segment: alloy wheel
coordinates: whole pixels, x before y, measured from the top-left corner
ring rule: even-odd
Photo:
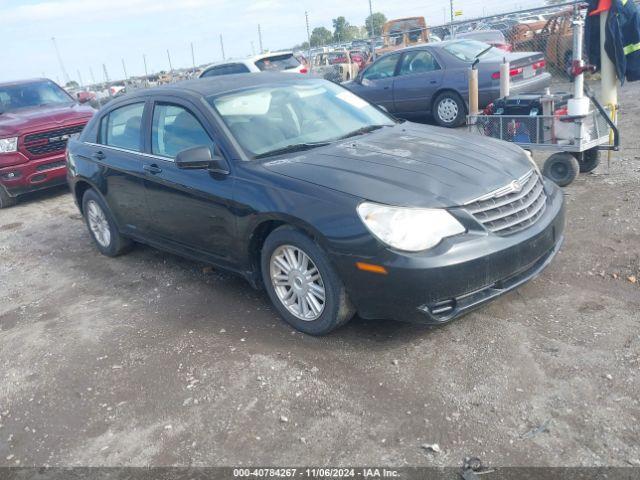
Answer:
[[[299,248],[291,245],[281,245],[272,252],[270,263],[270,279],[275,292],[280,301],[293,316],[304,321],[314,321],[322,315],[325,306],[326,294],[324,283],[321,275],[316,265],[306,253]]]
[[[105,214],[101,207],[93,200],[90,200],[87,204],[87,216],[89,227],[94,237],[101,247],[108,248],[111,242],[111,230]]]

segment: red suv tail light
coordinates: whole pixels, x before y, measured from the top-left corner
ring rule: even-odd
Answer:
[[[308,69],[306,67],[299,69],[299,73],[304,74],[308,73]]]

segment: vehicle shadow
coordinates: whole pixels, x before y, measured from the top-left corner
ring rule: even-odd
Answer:
[[[66,194],[70,194],[69,187],[65,184],[57,186],[23,194],[18,197],[18,202],[16,206],[32,203],[40,201],[45,201],[60,197]]]

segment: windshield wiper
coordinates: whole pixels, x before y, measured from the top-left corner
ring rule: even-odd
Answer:
[[[316,142],[312,143],[301,143],[288,145],[284,147],[276,149],[263,153],[253,156],[257,159],[272,156],[289,153],[308,150],[319,147],[329,145],[330,142]]]
[[[358,129],[351,132],[338,138],[340,140],[356,136],[365,134],[382,128],[389,125],[370,125]]]
[[[477,59],[489,51],[494,47],[490,45],[485,49],[483,50],[475,56],[475,59]]]

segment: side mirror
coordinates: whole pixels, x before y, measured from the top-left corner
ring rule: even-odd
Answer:
[[[210,172],[228,174],[229,172],[228,165],[225,159],[219,155],[212,155],[210,147],[205,146],[197,146],[182,151],[178,153],[175,159],[176,166],[180,169],[186,169],[190,170],[205,169],[212,171]]]

